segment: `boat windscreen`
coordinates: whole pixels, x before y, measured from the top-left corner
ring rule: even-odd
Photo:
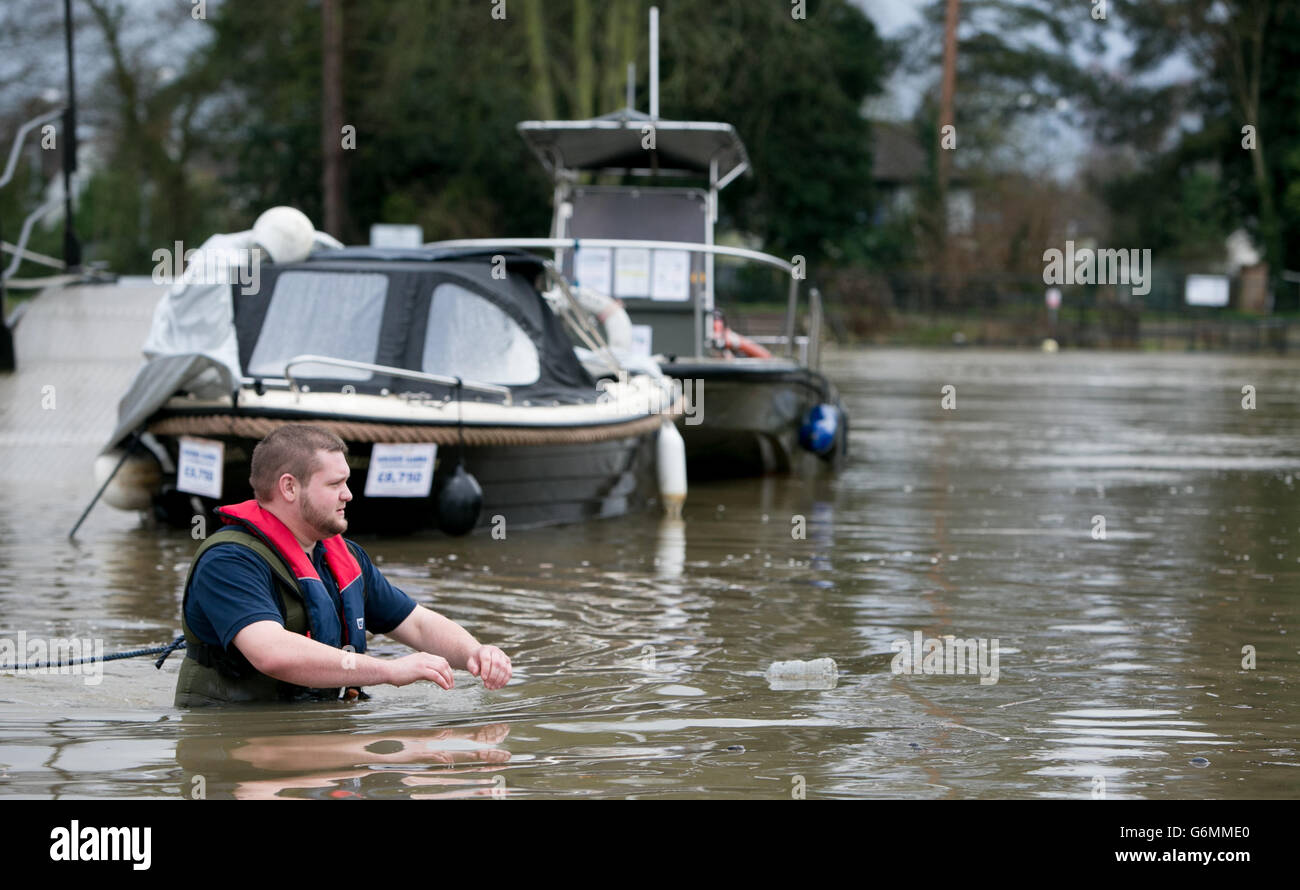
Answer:
[[[375,364],[389,278],[381,273],[330,273],[293,270],[279,274],[247,367],[247,374],[257,377],[282,377],[288,360],[298,355],[312,354]],[[330,365],[295,367],[295,372],[315,378],[366,382],[373,376],[370,371]]]
[[[596,399],[594,382],[573,354],[573,343],[536,288],[534,278],[542,266],[533,257],[506,258],[504,278],[493,255],[447,259],[313,257],[301,264],[266,266],[256,291],[246,293],[232,285],[233,317],[244,376],[282,377],[285,363],[296,356],[310,354],[511,387],[516,402],[543,401],[572,404]],[[326,381],[352,385],[361,393],[436,391],[439,384],[378,372],[306,363],[293,366],[294,378],[312,385]]]
[[[507,386],[524,386],[536,383],[540,376],[539,353],[531,337],[506,313],[483,297],[454,282],[444,281],[433,288],[422,354],[421,371]]]

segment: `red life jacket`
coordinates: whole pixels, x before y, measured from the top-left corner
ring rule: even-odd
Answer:
[[[237,524],[254,533],[282,558],[296,578],[308,616],[309,629],[307,636],[337,648],[350,644],[358,652],[365,652],[364,598],[361,566],[340,534],[323,539],[326,565],[339,592],[339,601],[335,603],[312,562],[287,526],[253,499],[242,503],[218,508],[216,512],[228,526]]]
[[[323,541],[326,565],[339,590],[338,602],[332,598],[314,566],[282,521],[252,501],[218,509],[227,526],[207,538],[198,549],[186,580],[182,609],[182,625],[187,643],[186,656],[177,679],[176,706],[186,707],[224,702],[287,701],[339,698],[340,688],[311,689],[280,681],[258,672],[234,646],[230,651],[202,640],[193,631],[185,617],[195,569],[206,549],[224,546],[242,546],[255,554],[270,567],[275,595],[286,629],[338,648],[349,645],[358,652],[365,650],[365,580],[352,546],[337,535]],[[358,686],[343,689],[344,699],[369,698]]]

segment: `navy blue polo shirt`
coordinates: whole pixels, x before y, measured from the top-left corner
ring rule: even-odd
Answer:
[[[189,627],[203,641],[229,648],[238,632],[252,623],[268,619],[284,626],[278,605],[279,597],[271,568],[249,548],[235,545],[219,545],[207,550],[194,568],[185,615]],[[373,565],[365,551],[353,542],[366,587],[365,626],[371,633],[386,634],[398,626],[414,611],[416,603],[408,594],[390,584]],[[336,607],[339,597],[337,587],[327,566],[324,544],[317,541],[311,560]]]

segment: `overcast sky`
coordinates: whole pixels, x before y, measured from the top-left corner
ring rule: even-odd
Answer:
[[[922,19],[918,11],[924,4],[924,0],[850,0],[857,6],[866,12],[883,36],[892,37],[906,27],[917,23]]]

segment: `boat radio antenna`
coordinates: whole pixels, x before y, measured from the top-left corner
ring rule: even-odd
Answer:
[[[463,453],[464,446],[463,427],[463,412],[462,391],[463,379],[457,375],[454,390],[458,413],[457,429],[458,433],[457,462],[460,463]]]
[[[652,119],[659,119],[659,49],[658,45],[659,27],[659,11],[657,6],[651,6],[649,12],[649,50],[650,54],[649,67],[649,86],[650,90],[649,101],[649,114]]]

